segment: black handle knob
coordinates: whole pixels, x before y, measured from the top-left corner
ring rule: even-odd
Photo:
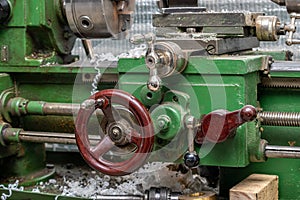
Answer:
[[[200,158],[199,157],[196,153],[197,152],[187,152],[184,156],[184,162],[187,167],[191,168],[196,167],[198,166],[200,162]]]

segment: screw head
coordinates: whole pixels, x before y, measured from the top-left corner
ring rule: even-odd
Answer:
[[[215,46],[210,44],[211,45],[208,45],[206,49],[209,54],[212,55],[216,53],[216,47]]]

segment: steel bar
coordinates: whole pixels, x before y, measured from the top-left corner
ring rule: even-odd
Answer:
[[[259,118],[261,119],[261,123],[264,125],[273,126],[287,126],[296,127],[300,127],[300,113],[296,112],[261,112],[263,113],[259,113]]]
[[[56,103],[44,103],[43,107],[43,111],[44,115],[51,115],[68,116],[73,116],[73,115],[78,113],[80,106],[80,104]],[[30,114],[32,113],[27,113]]]
[[[300,157],[300,147],[281,146],[279,146],[267,145],[265,149],[265,156],[268,158],[295,158],[299,159]]]
[[[100,200],[144,200],[145,198],[141,196],[129,196],[131,195],[125,196],[126,195],[122,196],[123,195],[119,196],[106,196],[100,195],[102,196],[97,196],[97,198],[95,199]]]
[[[80,104],[64,103],[50,103],[46,102],[30,101],[26,107],[26,114],[31,115],[47,115],[66,116],[72,116],[77,115],[78,112],[80,108]],[[95,111],[99,114],[100,114],[103,112],[99,110]]]
[[[26,114],[31,115],[47,115],[66,116],[72,116],[77,115],[78,112],[80,108],[80,104],[64,103],[56,103],[40,102],[33,101],[29,102],[26,108],[27,112]],[[96,110],[97,113],[100,114],[103,112],[100,110]]]
[[[241,27],[255,27],[255,19],[259,16],[264,14],[262,13],[245,13],[241,12],[233,13],[223,13],[221,12],[217,13],[202,12],[198,13],[177,13],[170,15],[153,14],[153,27],[184,27],[186,28],[191,27],[195,28],[196,27],[236,27],[234,28]]]
[[[20,131],[19,136],[19,141],[24,142],[44,143],[48,143],[67,144],[76,144],[75,136],[74,134],[62,133],[42,132],[21,131]],[[89,135],[89,139],[92,144],[95,144],[99,142],[100,138],[99,136],[93,135]]]
[[[273,72],[299,72],[300,70],[300,62],[298,61],[275,61],[272,65],[270,71]]]

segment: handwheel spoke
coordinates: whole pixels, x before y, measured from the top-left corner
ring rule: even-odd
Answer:
[[[92,148],[91,151],[95,158],[99,159],[99,158],[110,150],[115,146],[114,144],[109,137],[109,136],[106,135],[96,146],[97,147]]]
[[[131,143],[133,143],[137,146],[139,147],[139,143],[140,144],[142,139],[140,134],[134,129],[131,129],[130,138]]]
[[[108,123],[112,123],[116,121],[120,121],[121,120],[121,116],[119,114],[113,107],[111,101],[109,101],[109,102],[106,106],[102,108],[103,113],[107,119]]]

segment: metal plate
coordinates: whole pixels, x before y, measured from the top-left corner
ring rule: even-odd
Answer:
[[[192,13],[179,13],[167,15],[155,14],[153,16],[153,26],[158,27],[215,27],[236,27],[255,26],[255,21],[256,17],[264,14],[260,13],[239,13],[233,12],[235,13],[196,13],[198,14]]]

